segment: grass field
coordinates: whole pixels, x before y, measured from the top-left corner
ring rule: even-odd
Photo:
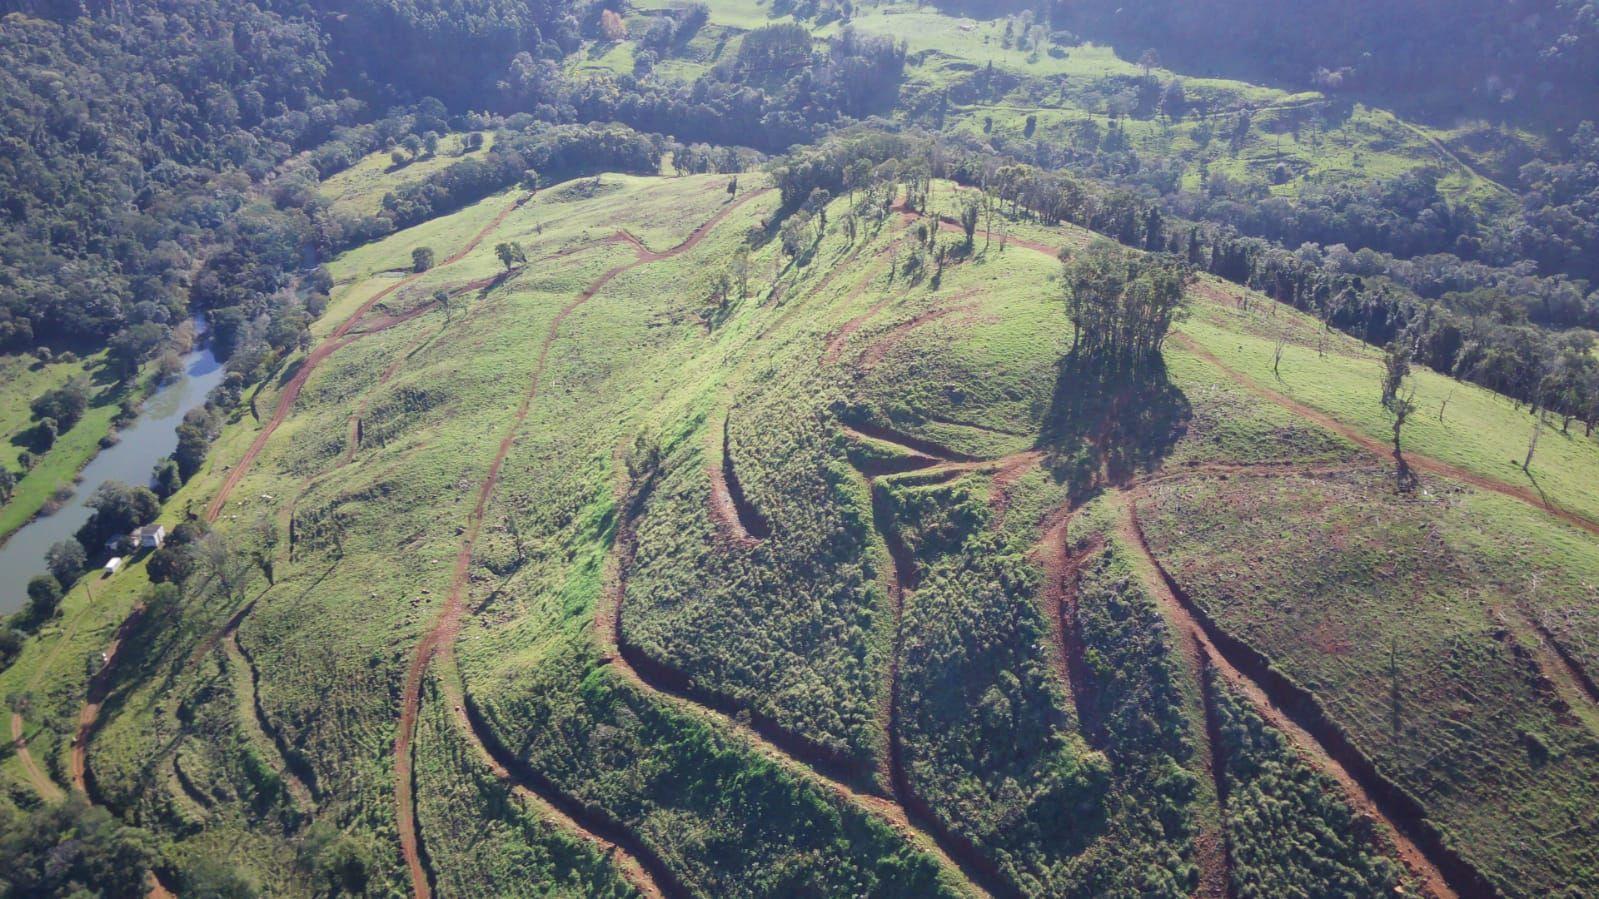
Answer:
[[[778,201],[755,174],[731,202],[724,177],[606,177],[495,197],[345,254],[329,265],[337,285],[311,352],[294,358],[233,416],[202,470],[166,507],[169,525],[209,507],[228,545],[177,591],[151,589],[145,559],[113,578],[81,583],[0,680],[43,775],[65,786],[85,694],[105,695],[85,753],[94,797],[156,833],[176,875],[223,847],[256,882],[290,896],[316,893],[330,852],[358,858],[368,892],[593,895],[1222,895],[1229,880],[1305,889],[1402,881],[1379,821],[1317,848],[1317,866],[1286,862],[1272,847],[1313,844],[1314,821],[1341,831],[1364,800],[1323,746],[1262,709],[1247,677],[1220,691],[1124,518],[1133,501],[1154,559],[1224,631],[1278,664],[1380,770],[1424,805],[1446,845],[1502,884],[1584,883],[1595,710],[1580,676],[1599,661],[1596,540],[1526,501],[1426,475],[1419,495],[1397,498],[1365,439],[1384,437],[1373,353],[1341,337],[1320,344],[1311,320],[1203,295],[1148,383],[1117,384],[1061,363],[1070,341],[1050,246],[1084,243],[1085,232],[1012,223],[1016,243],[976,247],[939,270],[918,244],[916,217],[864,208],[851,241],[842,196],[798,260],[756,235]],[[1408,449],[1522,487],[1500,463],[1531,419],[1484,392],[1420,374],[1423,409],[1454,391],[1443,423],[1414,419]],[[1594,445],[1546,434],[1533,470],[1550,494],[1584,515]],[[0,762],[8,802],[27,806],[38,786],[13,746]],[[110,675],[93,679],[100,652],[139,603]],[[529,264],[506,272],[491,250],[502,239],[526,244]],[[420,277],[396,273],[423,244],[444,261]],[[1289,340],[1279,381],[1269,369],[1277,339]],[[1301,811],[1266,824],[1263,809],[1287,804]],[[429,304],[438,289],[457,292],[448,313]],[[748,247],[746,291],[732,263]]]
[[[319,191],[329,202],[334,212],[354,216],[377,215],[383,211],[382,200],[385,195],[408,183],[415,182],[462,159],[480,156],[492,149],[494,140],[493,132],[481,132],[482,146],[475,150],[467,150],[465,143],[466,134],[454,133],[442,136],[436,153],[409,160],[402,165],[394,164],[391,151],[383,150],[369,154],[354,165],[329,177],[320,184]]]
[[[119,403],[129,393],[105,372],[106,358],[103,353],[76,361],[42,364],[30,356],[0,356],[0,440],[0,464],[17,476],[17,483],[10,500],[0,506],[0,541],[30,520],[51,500],[58,488],[72,483],[75,474],[95,456],[119,411]],[[32,452],[28,438],[37,423],[28,407],[35,398],[78,377],[90,385],[89,405],[80,421],[58,438],[46,453],[33,453],[33,465],[24,473],[17,459],[22,452]]]

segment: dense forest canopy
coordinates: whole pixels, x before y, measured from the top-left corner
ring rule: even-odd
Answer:
[[[1593,116],[1594,71],[1599,70],[1599,6],[1589,0],[1471,0],[1467,2],[1397,2],[1362,0],[1328,3],[1311,0],[1150,0],[1130,4],[1117,0],[1060,0],[1051,7],[1055,25],[1113,41],[1132,57],[1152,46],[1174,67],[1320,88],[1379,99],[1437,119],[1494,111],[1509,118],[1574,122]]]

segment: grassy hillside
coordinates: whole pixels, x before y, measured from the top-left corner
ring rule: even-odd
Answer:
[[[393,150],[382,150],[370,154],[356,163],[321,182],[319,190],[333,212],[355,216],[379,215],[383,210],[382,202],[385,195],[406,184],[420,181],[455,162],[484,155],[493,148],[493,132],[481,132],[481,144],[475,148],[468,147],[466,134],[452,134],[442,137],[434,153],[429,154],[424,150],[415,156],[400,148],[401,161],[396,163]]]
[[[224,851],[263,892],[302,896],[337,889],[448,895],[1198,895],[1385,890],[1522,895],[1588,886],[1599,617],[1590,613],[1599,560],[1592,493],[1599,443],[1545,433],[1529,480],[1510,460],[1532,420],[1489,394],[1424,373],[1405,448],[1424,480],[1414,496],[1392,490],[1376,356],[1299,315],[1202,285],[1154,376],[1131,383],[1072,365],[1053,247],[1085,245],[1092,235],[1020,223],[938,261],[927,240],[959,241],[897,206],[895,184],[835,198],[789,256],[776,236],[777,193],[749,174],[668,178],[605,176],[490,199],[340,256],[330,267],[337,286],[314,341],[235,412],[202,471],[166,507],[164,522],[197,531],[183,583],[152,586],[149,556],[109,580],[82,581],[0,681],[27,747],[0,760],[6,802],[21,809],[73,787],[155,833],[164,883],[191,887],[204,859]],[[524,245],[528,263],[505,268],[493,248],[506,240]],[[416,246],[434,247],[439,265],[407,275]]]

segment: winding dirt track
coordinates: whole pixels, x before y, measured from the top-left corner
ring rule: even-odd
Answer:
[[[488,505],[494,493],[503,466],[518,433],[540,391],[551,347],[567,318],[613,279],[641,265],[674,257],[695,248],[730,212],[766,191],[752,191],[725,206],[678,245],[663,252],[652,251],[624,231],[620,236],[635,248],[635,260],[607,270],[556,314],[543,338],[529,387],[503,436],[497,452],[481,484],[455,563],[451,590],[433,625],[414,648],[401,699],[401,710],[393,752],[397,821],[402,853],[411,879],[414,897],[431,898],[432,886],[422,858],[420,835],[416,826],[412,751],[422,683],[429,663],[442,646],[454,644],[463,616],[473,554]]]
[[[238,698],[248,703],[248,709],[241,709],[239,715],[253,740],[276,754],[280,762],[278,772],[287,790],[301,811],[310,812],[316,808],[315,794],[291,757],[289,748],[280,731],[272,724],[260,699],[259,685],[260,677],[254,660],[238,641],[238,626],[253,608],[252,602],[232,618],[221,642],[227,662],[240,670],[247,685],[247,696],[242,695]]]
[[[916,586],[918,575],[914,559],[895,528],[882,491],[881,478],[953,477],[967,472],[986,471],[993,477],[989,502],[1003,512],[1006,487],[1043,456],[1031,451],[992,460],[982,460],[956,452],[950,448],[875,425],[842,426],[846,435],[854,439],[868,438],[895,446],[910,460],[926,460],[932,464],[903,466],[883,473],[869,466],[857,466],[857,470],[866,480],[872,502],[873,526],[889,553],[891,564],[886,572],[894,614],[893,646],[879,719],[887,737],[885,751],[879,760],[880,776],[890,784],[898,804],[919,828],[930,835],[948,856],[958,860],[969,879],[994,896],[1021,895],[972,841],[950,829],[912,788],[904,765],[904,749],[900,737],[900,662],[903,654],[904,616],[907,596]]]
[[[710,502],[713,521],[719,534],[731,544],[747,548],[757,545],[770,535],[770,524],[747,498],[737,477],[731,453],[728,417],[724,416],[719,447],[714,438],[716,433],[712,432],[708,447],[712,455],[720,454],[721,464],[707,463],[706,472],[711,485]]]
[[[501,780],[508,783],[513,794],[531,806],[539,816],[591,844],[615,864],[622,876],[646,899],[664,899],[687,895],[663,861],[633,836],[619,821],[585,805],[530,769],[497,741],[491,746],[492,732],[476,713],[462,690],[452,641],[439,646],[437,657],[444,674],[438,678],[461,732],[475,748],[481,761]]]
[[[265,423],[244,455],[230,471],[206,511],[206,519],[213,522],[219,517],[230,495],[246,475],[272,435],[288,416],[306,382],[323,361],[359,335],[350,335],[351,330],[380,302],[398,290],[419,280],[426,273],[415,273],[397,281],[368,299],[309,353],[281,392],[272,417]],[[472,252],[487,237],[499,228],[512,213],[523,206],[532,195],[528,194],[517,198],[499,213],[454,254],[435,266],[434,270],[455,264]],[[407,317],[401,316],[388,324],[397,324]]]
[[[929,831],[911,819],[904,807],[893,799],[852,786],[853,779],[826,758],[819,758],[791,738],[739,718],[703,701],[673,678],[663,676],[660,663],[636,666],[629,656],[638,656],[623,646],[621,627],[626,595],[626,574],[631,565],[634,537],[631,511],[624,511],[615,542],[606,562],[605,589],[595,611],[594,630],[604,661],[622,680],[643,693],[700,720],[710,719],[741,739],[746,747],[779,767],[881,820],[908,842],[938,859],[941,868],[963,878],[967,893],[977,896],[992,895],[975,881],[966,867],[949,855]],[[619,506],[626,508],[630,499],[624,490],[619,490]]]
[[[71,746],[70,775],[74,788],[93,801],[92,778],[88,768],[86,753],[88,743],[97,725],[100,710],[110,688],[114,671],[126,638],[142,619],[145,609],[144,603],[139,603],[123,621],[105,652],[105,662],[91,679],[85,705],[79,710],[78,729]]]
[[[1391,788],[1379,780],[1380,775],[1329,722],[1314,720],[1322,715],[1307,710],[1306,704],[1274,679],[1256,672],[1268,666],[1260,659],[1247,658],[1244,644],[1226,634],[1185,596],[1148,546],[1138,515],[1139,489],[1123,495],[1116,531],[1120,544],[1140,557],[1143,564],[1134,566],[1149,594],[1157,600],[1179,631],[1179,642],[1191,642],[1204,664],[1247,697],[1259,714],[1291,740],[1320,769],[1336,779],[1354,809],[1380,823],[1401,859],[1436,899],[1454,899],[1495,895],[1478,873],[1444,846],[1416,809],[1400,808]]]
[[[1380,457],[1391,458],[1391,446],[1365,432],[1346,424],[1327,414],[1297,401],[1261,383],[1228,365],[1187,335],[1178,333],[1171,338],[1184,348],[1213,366],[1235,383],[1252,393],[1296,415],[1338,435]],[[1407,451],[1404,458],[1411,468],[1467,483],[1475,487],[1525,503],[1592,534],[1599,535],[1599,522],[1573,511],[1547,501],[1531,489],[1515,486],[1435,458]]]

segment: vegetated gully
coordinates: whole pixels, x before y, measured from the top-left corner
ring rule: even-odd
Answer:
[[[618,501],[624,510],[611,557],[606,594],[596,611],[595,630],[607,662],[628,682],[694,716],[713,718],[744,739],[750,748],[784,768],[882,820],[902,836],[938,859],[943,868],[964,878],[967,891],[979,895],[1018,895],[970,843],[944,829],[930,810],[911,793],[899,769],[897,744],[892,723],[898,668],[896,658],[890,672],[889,696],[880,714],[891,748],[878,765],[878,778],[889,788],[887,796],[860,770],[781,726],[768,716],[741,707],[729,698],[709,693],[675,668],[650,656],[624,638],[622,626],[627,574],[632,562],[634,520],[650,487],[637,484]],[[762,539],[750,533],[763,531],[764,517],[747,503],[729,458],[724,455],[723,464],[705,466],[712,486],[709,505],[720,539],[736,545],[752,545]],[[968,471],[1004,471],[1012,459],[984,461],[937,450],[937,457],[902,447],[913,454],[892,472],[925,478],[949,478]],[[896,644],[903,594],[899,587],[901,565],[915,577],[901,544],[890,543],[890,552],[898,544],[901,554],[889,574],[896,613]],[[862,474],[873,480],[890,473],[874,469]],[[885,540],[894,540],[892,527],[884,532]]]
[[[616,277],[639,266],[675,257],[694,248],[732,211],[766,191],[751,191],[724,206],[681,243],[667,251],[654,252],[625,231],[612,238],[632,245],[636,259],[606,271],[556,314],[541,344],[531,381],[482,482],[457,555],[450,592],[434,623],[414,649],[402,695],[401,713],[393,752],[397,822],[402,852],[416,898],[432,897],[433,885],[416,819],[413,748],[423,680],[431,661],[440,654],[452,668],[454,643],[462,621],[474,548],[504,464],[517,435],[541,389],[549,353],[564,321]],[[562,792],[545,778],[534,776],[525,765],[497,764],[494,769],[565,813],[586,839],[631,856],[623,871],[646,872],[637,885],[649,895],[680,895],[685,893],[669,870],[648,847],[607,815]],[[495,759],[497,742],[479,731],[480,719],[468,713],[472,705],[464,697],[457,714],[482,755]]]
[[[1207,632],[1194,623],[1193,609],[1182,606],[1168,583],[1165,590],[1153,590],[1158,597],[1164,596],[1179,622],[1188,622],[1188,638],[1200,652],[1196,668],[1202,676],[1219,672],[1237,683],[1272,722],[1284,731],[1318,765],[1331,773],[1359,809],[1384,822],[1397,850],[1431,893],[1443,899],[1496,895],[1484,877],[1444,844],[1419,808],[1398,807],[1390,800],[1380,804],[1375,797],[1390,799],[1397,795],[1416,805],[1382,776],[1323,715],[1318,728],[1282,711],[1302,713],[1306,707],[1300,696],[1279,697],[1286,680],[1279,684],[1270,678],[1269,666],[1242,664],[1218,651]],[[1254,383],[1201,350],[1201,355],[1246,388],[1291,411],[1348,438],[1381,457],[1385,448],[1369,437]],[[1202,889],[1213,896],[1225,890],[1226,848],[1211,846],[1202,860]],[[1466,477],[1468,481],[1543,508],[1569,522],[1592,530],[1592,522],[1577,520],[1564,510],[1544,506],[1525,491],[1478,477]],[[1444,463],[1425,458],[1417,467],[1450,476],[1470,475]],[[1254,650],[1218,631],[1216,643],[1258,655]],[[1165,574],[1142,541],[1137,544],[1155,569]],[[1062,553],[1066,550],[1062,527],[1052,551]],[[1069,650],[1062,644],[1062,665],[1069,665]],[[1047,253],[1049,248],[1023,243],[1025,248]],[[1145,480],[1170,479],[1173,475],[1161,474]],[[1219,761],[1211,757],[1213,778]],[[1051,553],[1046,535],[1044,559]],[[920,453],[926,446],[906,446]],[[1207,835],[1214,843],[1221,835]],[[1311,698],[1308,706],[1320,711]],[[1225,788],[1217,777],[1218,790]]]

